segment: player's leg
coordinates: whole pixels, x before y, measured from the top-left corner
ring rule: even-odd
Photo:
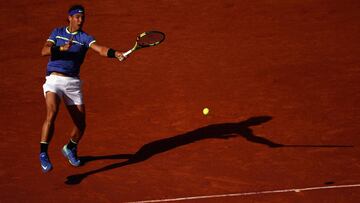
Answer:
[[[65,104],[73,122],[73,128],[70,135],[70,139],[69,143],[64,146],[62,150],[63,154],[69,161],[71,165],[76,166],[80,166],[80,161],[77,156],[77,146],[83,135],[85,130],[85,106],[83,102],[82,87],[82,81],[78,78],[66,78],[67,82],[66,87],[64,93],[64,100]]]
[[[72,131],[70,135],[71,140],[75,143],[78,143],[81,139],[84,133],[86,125],[85,106],[84,104],[80,105],[68,105],[67,108],[70,115],[72,119],[74,125]]]
[[[41,143],[49,143],[51,140],[53,136],[55,127],[55,120],[57,116],[59,108],[60,103],[60,99],[58,95],[52,92],[48,92],[47,91],[45,100],[46,102],[46,109],[47,111],[45,120],[43,124],[41,138]]]
[[[81,139],[84,133],[86,125],[85,109],[85,105],[81,104],[83,105],[68,105],[67,108],[73,122],[73,128],[70,135],[70,139],[69,143],[64,146],[62,151],[65,157],[66,156],[67,157],[71,165],[76,166],[80,166],[80,161],[77,156],[77,146]]]
[[[59,108],[60,102],[60,98],[56,93],[50,92],[46,92],[45,94],[46,108],[46,116],[45,120],[43,124],[40,143],[40,159],[41,165],[43,172],[47,172],[51,170],[52,166],[48,156],[47,149],[48,151],[48,146],[53,136],[55,127],[55,122],[56,118]]]

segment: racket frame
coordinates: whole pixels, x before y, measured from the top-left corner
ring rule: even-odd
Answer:
[[[165,39],[165,34],[159,31],[147,31],[142,33],[137,36],[137,39],[134,46],[129,50],[126,52],[122,54],[126,57],[134,51],[142,48],[153,46],[160,44]],[[158,33],[163,35],[164,37],[159,41],[152,44],[147,45],[143,46],[142,46],[138,44],[138,40],[142,37],[146,35],[150,34],[152,33]]]

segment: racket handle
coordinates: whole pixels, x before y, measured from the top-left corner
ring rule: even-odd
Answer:
[[[132,53],[133,50],[132,49],[126,52],[122,54],[126,57],[131,53]]]

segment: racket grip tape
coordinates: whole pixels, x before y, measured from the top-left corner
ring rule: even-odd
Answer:
[[[129,55],[131,53],[132,53],[133,50],[132,49],[122,54],[125,56],[125,57]]]

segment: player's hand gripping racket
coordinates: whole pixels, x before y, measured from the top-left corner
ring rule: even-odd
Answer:
[[[160,44],[165,38],[165,34],[159,31],[146,31],[148,32],[144,32],[137,36],[137,39],[135,44],[133,48],[122,54],[126,57],[136,50],[138,50],[142,48],[154,46]]]

